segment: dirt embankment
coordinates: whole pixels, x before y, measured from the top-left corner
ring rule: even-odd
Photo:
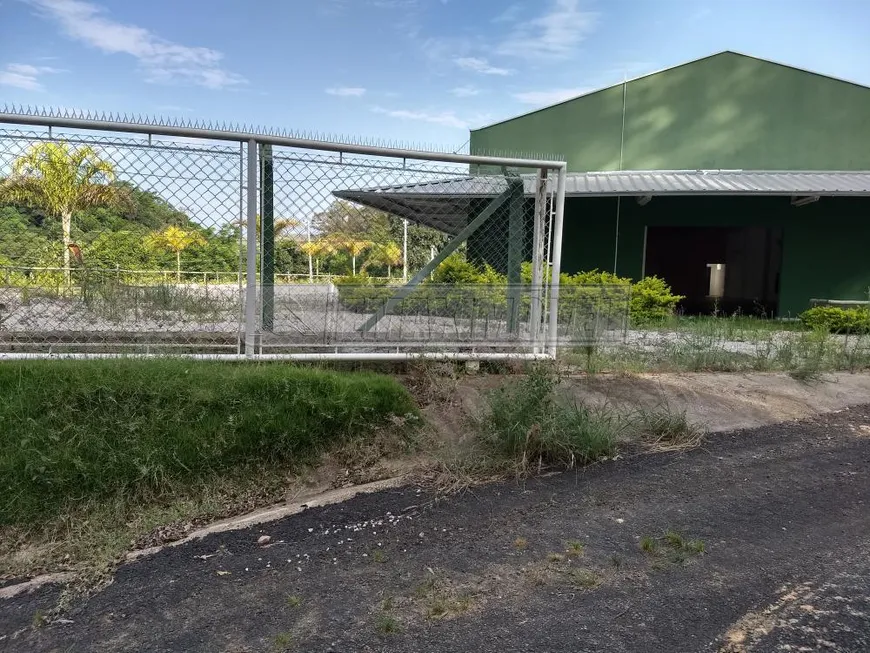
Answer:
[[[650,408],[666,405],[673,410],[684,412],[691,423],[710,433],[757,427],[836,411],[870,402],[870,373],[826,373],[819,382],[805,383],[783,373],[724,374],[720,373],[649,374],[630,376],[598,375],[568,377],[561,390],[568,401],[610,404],[621,409],[630,410],[639,406]],[[480,413],[488,391],[506,382],[505,376],[479,375],[454,377],[443,375],[435,392],[442,401],[434,401],[425,413],[444,438],[456,441],[467,437],[467,419]],[[453,408],[445,410],[444,403]]]

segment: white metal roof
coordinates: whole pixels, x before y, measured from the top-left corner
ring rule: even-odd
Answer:
[[[663,196],[870,196],[870,171],[758,171],[726,170],[668,171],[649,170],[645,171],[629,171],[569,173],[566,179],[566,197]],[[464,176],[434,182],[335,192],[335,196],[411,219],[450,233],[456,232],[468,221],[469,199],[495,197],[507,189],[507,180],[502,176]],[[525,196],[533,196],[536,177],[532,175],[522,175]],[[555,181],[551,175],[549,191],[555,190]]]
[[[655,195],[817,195],[822,196],[853,195],[870,195],[870,171],[761,171],[723,170],[701,171],[627,171],[580,173],[568,174],[565,195],[574,196]]]

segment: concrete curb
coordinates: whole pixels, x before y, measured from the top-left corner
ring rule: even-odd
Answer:
[[[180,539],[166,544],[130,552],[126,556],[126,561],[131,562],[154,554],[165,548],[177,546],[201,539],[211,534],[242,529],[276,520],[299,513],[310,508],[343,502],[362,494],[367,494],[401,486],[407,482],[407,476],[401,476],[350,487],[327,491],[298,502],[280,504],[239,516],[215,522]]]
[[[309,508],[339,503],[360,495],[402,486],[408,477],[402,476],[329,491],[309,497],[303,501],[276,505],[239,516],[215,522],[186,536],[179,540],[162,545],[130,552],[125,557],[125,562],[133,562],[154,554],[165,548],[177,546],[206,537],[210,534],[243,529],[259,524],[266,523],[299,513]],[[76,574],[64,572],[40,575],[30,580],[0,588],[0,600],[9,599],[26,592],[30,592],[49,584],[64,584],[76,579]]]
[[[24,582],[0,588],[0,600],[13,598],[19,594],[26,592],[31,592],[47,584],[62,584],[70,581],[75,578],[75,574],[66,572],[61,572],[41,575]]]

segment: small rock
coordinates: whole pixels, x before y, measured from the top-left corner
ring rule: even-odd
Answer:
[[[258,538],[257,543],[258,545],[262,546],[270,543],[272,538],[267,535],[263,535]]]

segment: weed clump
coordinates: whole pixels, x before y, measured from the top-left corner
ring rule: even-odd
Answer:
[[[375,618],[375,629],[378,634],[386,636],[387,635],[395,634],[401,631],[401,626],[398,620],[391,615],[384,613],[380,613]]]
[[[688,540],[678,531],[668,529],[659,537],[645,536],[640,539],[640,549],[652,555],[664,554],[672,563],[683,563],[690,557],[706,553],[706,547],[703,541],[695,539]]]
[[[568,405],[558,400],[555,391],[560,379],[552,368],[545,366],[532,367],[525,377],[496,390],[489,396],[488,404],[478,426],[484,438],[497,457],[514,462],[520,475],[528,474],[533,467],[556,466],[568,468],[593,462],[613,455],[616,448],[616,437],[622,423],[613,410],[576,405]]]

